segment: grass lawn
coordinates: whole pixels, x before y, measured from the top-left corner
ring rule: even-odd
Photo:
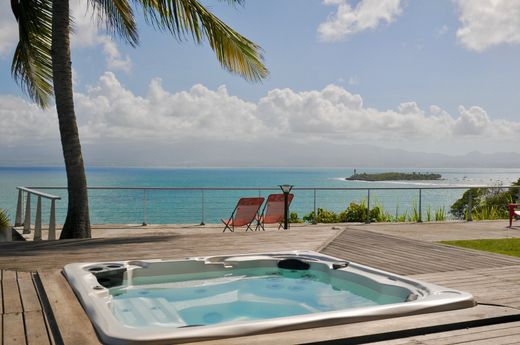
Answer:
[[[507,239],[492,239],[470,240],[446,241],[441,241],[440,243],[462,247],[474,249],[496,253],[519,257],[520,257],[520,238],[511,238]]]

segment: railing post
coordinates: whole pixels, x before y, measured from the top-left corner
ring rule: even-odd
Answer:
[[[417,222],[420,223],[422,222],[422,189],[419,189],[419,195],[418,212],[418,218]]]
[[[31,217],[30,193],[28,191],[27,193],[26,204],[25,217],[23,230],[23,234],[28,234],[30,233]]]
[[[202,226],[205,225],[205,200],[204,191],[205,190],[201,189],[201,221],[200,225]]]
[[[314,215],[313,219],[312,224],[317,224],[317,207],[316,209],[317,203],[316,205],[317,197],[317,192],[316,188],[314,188],[313,207],[314,211]]]
[[[42,224],[41,217],[42,219],[41,212],[41,196],[38,196],[37,203],[36,211],[35,226],[34,235],[33,239],[36,240],[41,240],[42,238],[42,227],[41,222]]]
[[[56,238],[56,226],[55,207],[55,199],[51,199],[50,216],[48,234],[48,240],[55,240]]]
[[[471,189],[469,189],[468,198],[468,213],[467,220],[468,222],[472,221],[472,194]]]
[[[8,242],[12,241],[12,231],[13,231],[11,227],[8,227],[4,229],[4,231],[5,241]]]
[[[285,184],[283,185],[279,185],[280,189],[283,191],[284,199],[284,227],[283,225],[284,230],[288,230],[289,226],[289,195],[293,187],[293,185]]]
[[[20,226],[23,224],[22,222],[23,196],[23,192],[20,188],[18,191],[18,196],[16,212],[15,225],[16,226]]]
[[[147,224],[147,190],[145,189],[143,189],[143,221],[142,226],[146,226]]]
[[[368,224],[370,224],[370,189],[367,189],[367,215],[365,223]]]

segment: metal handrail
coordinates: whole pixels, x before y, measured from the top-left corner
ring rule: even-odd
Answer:
[[[35,223],[34,232],[34,240],[41,240],[42,238],[41,232],[42,228],[41,198],[49,199],[51,202],[48,235],[48,239],[52,240],[56,239],[56,205],[55,207],[56,200],[61,200],[61,197],[45,193],[38,191],[34,188],[17,186],[18,192],[18,197],[15,222],[15,226],[19,226],[23,225],[23,234],[31,234],[31,194],[38,197],[37,202]],[[23,194],[26,193],[26,198],[24,222],[22,224]]]
[[[313,201],[314,218],[313,223],[316,223],[317,209],[317,191],[367,191],[367,222],[371,222],[368,216],[370,211],[371,195],[371,191],[397,190],[418,191],[418,222],[422,222],[422,206],[423,190],[469,190],[481,188],[496,189],[502,189],[514,187],[519,187],[513,185],[509,186],[467,185],[451,185],[447,186],[416,186],[412,187],[406,186],[398,187],[293,187],[294,191],[313,191]],[[200,225],[205,225],[205,214],[206,210],[205,191],[256,191],[260,194],[261,191],[279,191],[279,187],[160,187],[138,186],[95,186],[87,188],[90,190],[118,190],[143,191],[143,196],[142,205],[143,225],[147,225],[147,206],[149,202],[147,194],[148,191],[199,191],[201,194]],[[31,187],[18,187],[19,191],[23,191],[44,197],[51,197],[56,200],[61,198],[51,195],[36,190],[66,190],[68,187],[58,186],[33,186]],[[467,220],[471,221],[471,213],[473,205],[471,203],[471,194],[468,201],[468,213]]]
[[[472,185],[470,186],[440,186],[403,187],[293,187],[293,190],[373,190],[413,190],[426,189],[430,190],[441,189],[457,189],[461,190],[485,188],[491,189],[514,188],[520,187],[514,185],[508,186],[502,186]],[[214,191],[218,190],[227,191],[241,191],[252,190],[256,191],[261,190],[280,190],[280,187],[162,187],[128,186],[91,186],[86,189],[99,190],[203,190]],[[66,190],[68,187],[58,186],[32,186],[24,188],[50,190]]]
[[[61,200],[61,197],[37,191],[35,188],[31,187],[25,187],[17,186],[16,188],[19,190],[27,192],[33,194],[37,196],[39,196],[49,199]],[[39,189],[46,189],[44,188],[36,188]],[[65,188],[66,190],[66,187],[62,187]]]

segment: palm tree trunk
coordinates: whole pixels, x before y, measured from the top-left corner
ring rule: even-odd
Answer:
[[[91,234],[88,205],[87,185],[76,118],[74,109],[69,34],[69,0],[53,0],[52,11],[52,61],[54,90],[63,152],[67,176],[68,194],[68,208],[66,218],[60,238],[90,238]]]

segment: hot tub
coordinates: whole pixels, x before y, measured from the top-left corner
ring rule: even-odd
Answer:
[[[294,251],[292,252],[200,257],[172,260],[121,261],[92,263],[76,263],[65,266],[64,272],[90,318],[102,341],[107,344],[164,344],[314,327],[471,307],[476,305],[471,294],[415,280],[310,251]]]

